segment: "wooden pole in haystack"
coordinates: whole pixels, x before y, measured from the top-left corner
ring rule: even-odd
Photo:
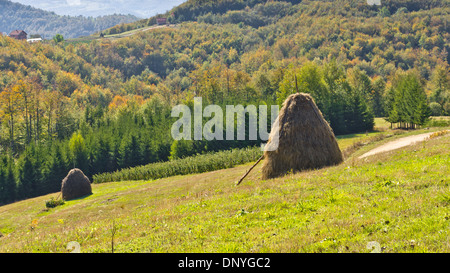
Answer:
[[[248,175],[253,169],[253,168],[257,166],[264,157],[264,156],[265,155],[261,156],[257,162],[252,166],[236,184],[237,187]]]
[[[237,186],[242,183],[242,182],[248,175],[253,169],[253,168],[257,166],[264,157],[264,156],[265,155],[261,156],[259,160],[250,168],[236,184],[236,186]],[[297,93],[299,93],[297,77],[297,75],[296,74],[294,78],[295,80],[295,85]]]
[[[248,175],[260,162],[264,157],[264,155],[262,155],[259,159],[241,178],[236,184],[236,186],[240,185],[242,182]],[[299,93],[297,77],[297,75],[295,75],[295,85],[297,93]]]

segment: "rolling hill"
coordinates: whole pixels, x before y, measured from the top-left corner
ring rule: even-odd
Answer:
[[[49,11],[52,11],[60,15],[77,16],[82,15],[95,17],[109,15],[114,13],[121,14],[131,14],[141,18],[145,18],[150,17],[158,13],[163,13],[186,0],[168,0],[164,1],[152,0],[148,1],[134,0],[123,1],[111,0],[71,0],[67,1],[49,0],[42,0],[38,1],[32,0],[16,0],[14,1],[26,5],[30,5],[34,7]]]
[[[0,0],[0,32],[4,32],[8,34],[12,31],[18,29],[25,30],[29,35],[38,34],[47,39],[51,38],[57,34],[61,34],[66,38],[73,38],[81,36],[86,36],[98,31],[123,23],[129,23],[140,19],[132,15],[124,15],[118,14],[95,17],[71,16],[64,16],[58,15],[53,12],[46,11],[6,0]]]

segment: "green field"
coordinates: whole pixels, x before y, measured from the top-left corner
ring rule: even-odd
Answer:
[[[58,194],[52,194],[0,207],[0,252],[67,252],[66,248],[69,242],[79,242],[82,252],[112,252],[111,242],[114,229],[114,252],[345,252],[371,252],[367,247],[369,242],[379,242],[382,252],[450,252],[449,236],[450,212],[450,135],[446,134],[401,150],[394,151],[355,161],[356,156],[388,140],[388,138],[359,147],[342,165],[289,175],[282,178],[264,181],[260,179],[260,163],[240,186],[236,187],[235,183],[252,164],[207,173],[166,178],[152,181],[127,181],[93,185],[93,195],[72,201],[51,209],[45,208],[45,201]],[[341,146],[351,139],[368,140],[372,137],[364,135],[338,139]],[[418,130],[406,134],[417,134],[427,130]]]

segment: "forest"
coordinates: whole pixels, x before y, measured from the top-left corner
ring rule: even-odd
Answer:
[[[0,0],[0,33],[4,32],[8,34],[12,31],[17,29],[26,31],[30,35],[40,36],[45,39],[50,39],[57,34],[61,34],[64,38],[72,38],[91,35],[91,34],[114,26],[118,24],[135,22],[138,18],[134,16],[117,14],[105,16],[94,17],[72,16],[63,16],[50,12],[6,0]]]
[[[115,40],[104,38],[87,42],[53,41],[37,44],[30,44],[0,36],[0,203],[7,203],[60,190],[61,181],[71,168],[79,167],[91,178],[95,175],[147,164],[175,160],[189,156],[258,145],[260,141],[174,141],[170,134],[172,107],[178,104],[192,105],[193,97],[202,97],[204,105],[281,105],[287,96],[297,91],[310,93],[337,135],[373,130],[374,117],[384,117],[395,126],[410,129],[426,125],[430,116],[450,115],[449,34],[449,4],[445,1],[392,0],[381,6],[368,6],[365,1],[340,0],[338,6],[332,1],[232,1],[240,4],[233,8],[226,9],[228,1],[213,1],[222,4],[191,0],[176,8],[170,14],[178,25],[158,29]]]

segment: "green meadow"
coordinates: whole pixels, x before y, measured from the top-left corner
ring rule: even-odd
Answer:
[[[342,165],[297,173],[291,173],[277,179],[261,180],[260,163],[240,186],[235,186],[236,181],[254,164],[249,163],[235,167],[211,172],[170,177],[154,180],[127,181],[93,184],[93,194],[76,200],[66,201],[63,205],[48,209],[44,203],[52,197],[57,197],[57,193],[26,200],[0,207],[0,252],[70,252],[67,247],[70,242],[78,242],[81,251],[90,253],[135,252],[170,253],[175,252],[225,253],[306,252],[372,252],[371,245],[379,245],[381,252],[449,252],[450,212],[450,134],[441,133],[426,141],[401,149],[372,156],[361,160],[356,158],[361,154],[392,139],[407,135],[447,129],[442,127],[400,133],[385,131],[338,138],[342,150],[355,146]],[[375,134],[391,134],[379,139]]]

